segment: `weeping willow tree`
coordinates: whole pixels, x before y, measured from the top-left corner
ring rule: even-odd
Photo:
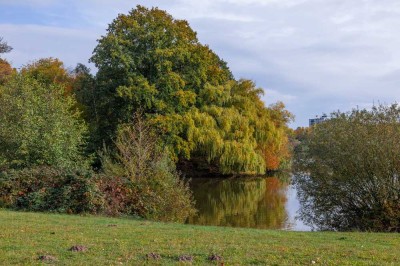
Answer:
[[[206,45],[201,44],[187,22],[183,20],[177,20],[165,12],[156,8],[148,9],[142,6],[138,6],[125,15],[120,15],[110,24],[106,35],[100,39],[91,59],[98,69],[96,77],[96,93],[93,98],[93,103],[84,103],[89,106],[96,106],[96,115],[101,119],[91,119],[91,128],[96,128],[97,134],[95,138],[100,148],[104,143],[112,145],[112,139],[115,138],[118,125],[129,122],[133,112],[140,109],[151,123],[161,134],[166,147],[173,153],[175,161],[193,161],[195,157],[216,168],[218,173],[262,173],[269,169],[278,169],[288,157],[287,123],[291,117],[281,104],[267,108],[260,98],[262,90],[255,87],[253,82],[246,80],[235,81],[225,62]]]
[[[219,172],[224,174],[241,173],[250,174],[263,173],[267,170],[276,170],[290,159],[287,122],[292,118],[291,114],[286,111],[283,104],[279,103],[266,108],[260,97],[264,90],[255,87],[254,83],[248,80],[236,81],[232,80],[221,86],[206,85],[197,98],[201,106],[192,108],[187,112],[181,115],[177,114],[157,115],[152,118],[153,123],[163,131],[168,143],[175,149],[175,154],[180,154],[189,158],[194,155],[206,159],[208,163],[216,166]]]

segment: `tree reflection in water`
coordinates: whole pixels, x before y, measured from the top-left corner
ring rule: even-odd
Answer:
[[[288,188],[288,182],[284,182],[274,176],[267,178],[247,178],[217,179],[213,178],[203,179],[193,179],[191,182],[191,187],[196,201],[197,215],[189,218],[188,223],[192,224],[256,228],[269,229],[289,229],[291,226],[285,206],[287,201],[286,193]]]

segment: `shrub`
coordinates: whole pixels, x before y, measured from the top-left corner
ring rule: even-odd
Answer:
[[[86,142],[85,137],[87,130],[86,126],[75,106],[76,102],[72,97],[64,95],[64,87],[56,84],[42,84],[35,80],[19,74],[13,77],[10,81],[6,82],[4,86],[0,86],[0,169],[12,168],[19,169],[41,165],[50,165],[56,167],[67,168],[86,165],[86,161],[82,154]]]
[[[48,211],[74,213],[102,213],[104,205],[104,198],[96,183],[96,179],[91,172],[83,171],[70,171],[44,166],[29,169],[17,170],[12,170],[0,173],[0,207],[12,208],[14,209],[34,211]]]
[[[132,123],[124,126],[120,128],[118,136],[115,142],[116,150],[114,154],[109,153],[103,156],[103,165],[106,176],[117,176],[113,182],[108,181],[107,192],[116,196],[113,199],[121,209],[115,210],[111,204],[108,204],[108,211],[112,213],[125,213],[138,215],[150,219],[164,221],[176,221],[181,222],[194,212],[192,196],[189,187],[179,176],[175,169],[175,165],[170,160],[167,152],[163,152],[159,145],[157,137],[147,122],[142,119],[139,114],[136,114]]]
[[[123,215],[132,216],[137,216],[138,214],[135,210],[134,206],[136,206],[136,201],[139,197],[133,193],[136,193],[133,189],[132,184],[128,179],[124,177],[116,176],[100,175],[97,181],[100,191],[102,191],[104,199],[104,207],[103,214],[110,216],[118,216]]]
[[[319,229],[375,231],[400,231],[400,107],[396,104],[389,106],[380,105],[369,110],[354,110],[348,113],[332,113],[332,119],[312,128],[307,139],[303,141],[303,148],[299,149],[296,157],[297,175],[295,179],[303,206],[300,215],[309,224],[315,225]]]
[[[141,216],[153,220],[166,221],[183,222],[194,212],[192,196],[191,192],[187,184],[181,179],[176,171],[174,166],[167,156],[164,156],[160,161],[156,162],[154,170],[151,175],[139,181],[133,182],[134,189],[139,197],[138,204],[135,206]]]

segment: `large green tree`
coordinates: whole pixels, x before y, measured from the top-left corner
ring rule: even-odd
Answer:
[[[253,82],[246,80],[235,81],[226,64],[209,47],[200,43],[195,33],[184,20],[177,20],[165,12],[156,8],[149,9],[138,6],[126,15],[120,15],[110,24],[106,35],[100,39],[91,59],[99,70],[96,76],[96,92],[92,94],[96,112],[92,112],[93,117],[89,120],[96,124],[98,145],[110,144],[118,125],[129,121],[133,112],[140,109],[162,135],[166,146],[178,161],[198,159],[215,168],[221,173],[263,173],[268,168],[278,168],[281,162],[287,159],[286,125],[291,116],[286,113],[283,105],[277,105],[271,108],[266,108],[260,97],[262,90],[256,87]]]
[[[106,35],[100,39],[91,59],[98,69],[97,77],[98,87],[98,101],[104,116],[110,118],[102,120],[99,131],[105,134],[104,139],[114,135],[116,127],[119,123],[128,121],[134,109],[141,108],[145,113],[160,114],[185,111],[196,104],[196,96],[206,83],[218,85],[228,81],[232,76],[225,63],[206,46],[199,43],[195,33],[184,20],[176,20],[164,11],[155,8],[151,9],[140,6],[125,15],[120,15],[110,24]]]

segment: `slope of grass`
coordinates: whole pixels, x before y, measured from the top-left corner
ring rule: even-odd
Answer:
[[[400,234],[315,232],[294,232],[197,226],[159,223],[139,220],[109,218],[88,216],[84,217],[67,215],[14,212],[0,209],[0,265],[37,265],[43,263],[37,258],[41,255],[51,255],[57,258],[55,265],[165,265],[183,263],[178,261],[179,255],[189,255],[193,257],[192,265],[216,265],[222,262],[209,261],[208,257],[213,253],[222,256],[224,265],[388,265],[400,265]],[[86,252],[73,252],[68,249],[74,245],[83,245],[89,248]],[[150,253],[158,253],[161,258],[157,260],[146,257]]]

